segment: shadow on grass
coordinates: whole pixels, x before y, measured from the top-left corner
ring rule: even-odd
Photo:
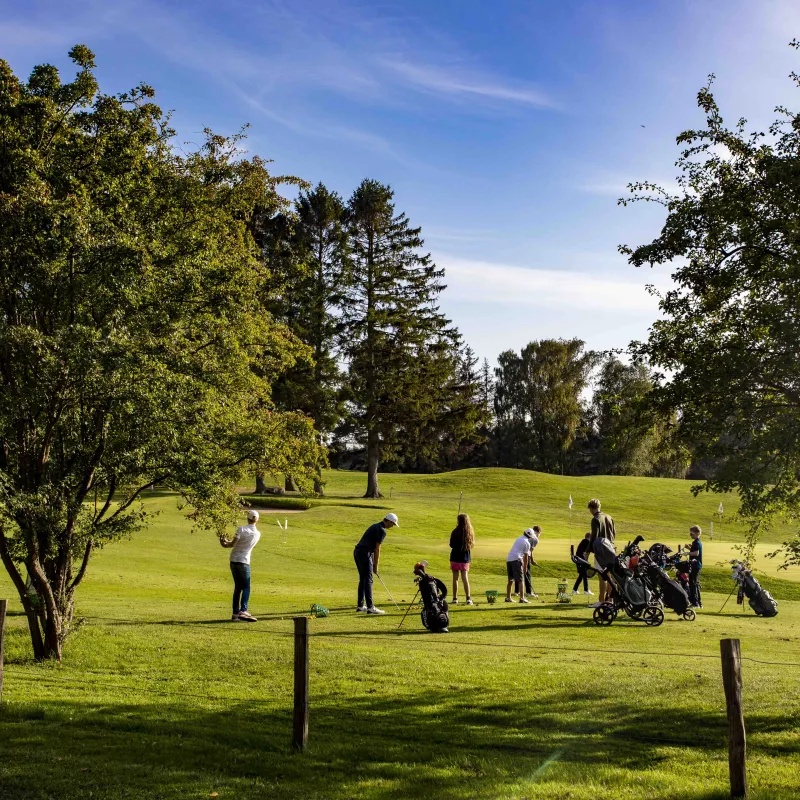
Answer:
[[[671,798],[660,764],[669,773],[676,748],[718,762],[718,773],[727,776],[724,715],[684,707],[674,715],[658,714],[656,709],[596,692],[543,694],[525,700],[496,702],[484,697],[478,702],[460,692],[438,688],[399,695],[313,696],[309,748],[303,756],[290,753],[291,710],[259,704],[234,704],[214,710],[159,699],[155,705],[136,700],[113,703],[64,701],[17,704],[0,712],[0,739],[4,744],[0,775],[4,798],[31,800],[45,798],[202,797],[218,791],[223,798],[370,798],[386,800],[426,797],[480,800],[533,794],[537,780],[555,781],[562,790],[551,795],[576,797],[567,791],[602,772],[607,776],[602,794],[618,795],[633,772],[645,777],[637,786],[649,798]],[[747,722],[749,735],[769,734],[789,743],[774,753],[765,735],[749,751],[763,755],[798,756],[800,743],[791,733],[800,723],[800,711],[790,715],[749,715]],[[694,789],[684,782],[680,797],[690,800],[710,800],[727,796],[723,790]],[[556,753],[558,757],[541,772],[542,765]]]

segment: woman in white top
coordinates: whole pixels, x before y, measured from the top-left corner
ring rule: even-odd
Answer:
[[[248,605],[250,593],[250,554],[260,539],[261,535],[255,524],[259,518],[258,512],[251,509],[248,513],[248,525],[239,527],[232,540],[228,540],[224,536],[220,536],[220,544],[226,548],[232,548],[230,559],[230,567],[234,582],[232,621],[254,622],[258,620],[248,612]]]

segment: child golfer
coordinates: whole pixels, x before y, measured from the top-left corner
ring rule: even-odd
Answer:
[[[468,575],[471,559],[471,550],[474,546],[474,532],[468,515],[462,513],[457,516],[457,526],[452,532],[450,538],[450,564],[453,575],[453,585],[452,604],[457,604],[458,580],[460,575],[463,583],[467,606],[472,604]]]
[[[249,613],[248,608],[250,593],[250,560],[251,552],[260,540],[261,535],[256,526],[259,516],[258,512],[251,509],[248,513],[248,525],[242,526],[238,528],[232,541],[220,536],[221,547],[233,549],[230,556],[230,567],[234,583],[232,621],[251,622],[257,622],[256,618]]]
[[[702,532],[700,527],[695,525],[690,528],[690,536],[692,540],[690,547],[689,557],[690,561],[689,580],[689,597],[690,603],[693,608],[702,608],[700,589],[699,575],[702,568],[702,552],[703,546],[700,539]]]
[[[578,576],[574,584],[572,594],[577,595],[579,587],[582,581],[584,588],[584,594],[588,596],[594,594],[588,587],[587,567],[576,563]],[[590,548],[591,532],[587,532],[584,537],[578,545],[575,555],[580,559],[588,560]]]
[[[358,591],[357,612],[381,615],[386,612],[374,606],[372,590],[373,582],[373,574],[379,574],[378,570],[381,545],[385,538],[387,530],[393,527],[399,527],[398,517],[393,513],[388,513],[382,521],[372,525],[367,529],[354,549],[354,558],[359,576]]]

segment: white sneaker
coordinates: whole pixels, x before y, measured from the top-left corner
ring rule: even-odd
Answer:
[[[534,593],[532,593],[527,596],[536,599],[538,599],[538,594]]]
[[[590,608],[595,608],[599,607],[604,604],[598,602],[587,605]]]
[[[529,604],[531,602],[525,597],[521,598],[520,597],[519,603]]]
[[[466,601],[466,605],[474,605],[472,599],[467,599]]]
[[[509,603],[514,601],[509,597],[506,597],[504,601]]]
[[[367,607],[365,606],[357,606],[356,611],[358,613],[366,613],[367,611]]]
[[[583,595],[590,596],[594,595],[594,593],[590,590],[586,590]]]
[[[580,593],[576,590],[573,590],[572,593],[573,596],[578,594]]]
[[[381,615],[385,614],[385,611],[384,611],[373,606],[370,607],[366,609],[366,613],[370,614]]]
[[[458,602],[457,598],[453,598],[450,603],[450,605],[457,605],[458,603]]]

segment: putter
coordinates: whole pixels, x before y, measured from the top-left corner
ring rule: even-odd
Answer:
[[[400,608],[394,599],[388,588],[382,579],[379,573],[375,573],[390,599],[393,604],[394,604],[398,611],[400,611]]]

